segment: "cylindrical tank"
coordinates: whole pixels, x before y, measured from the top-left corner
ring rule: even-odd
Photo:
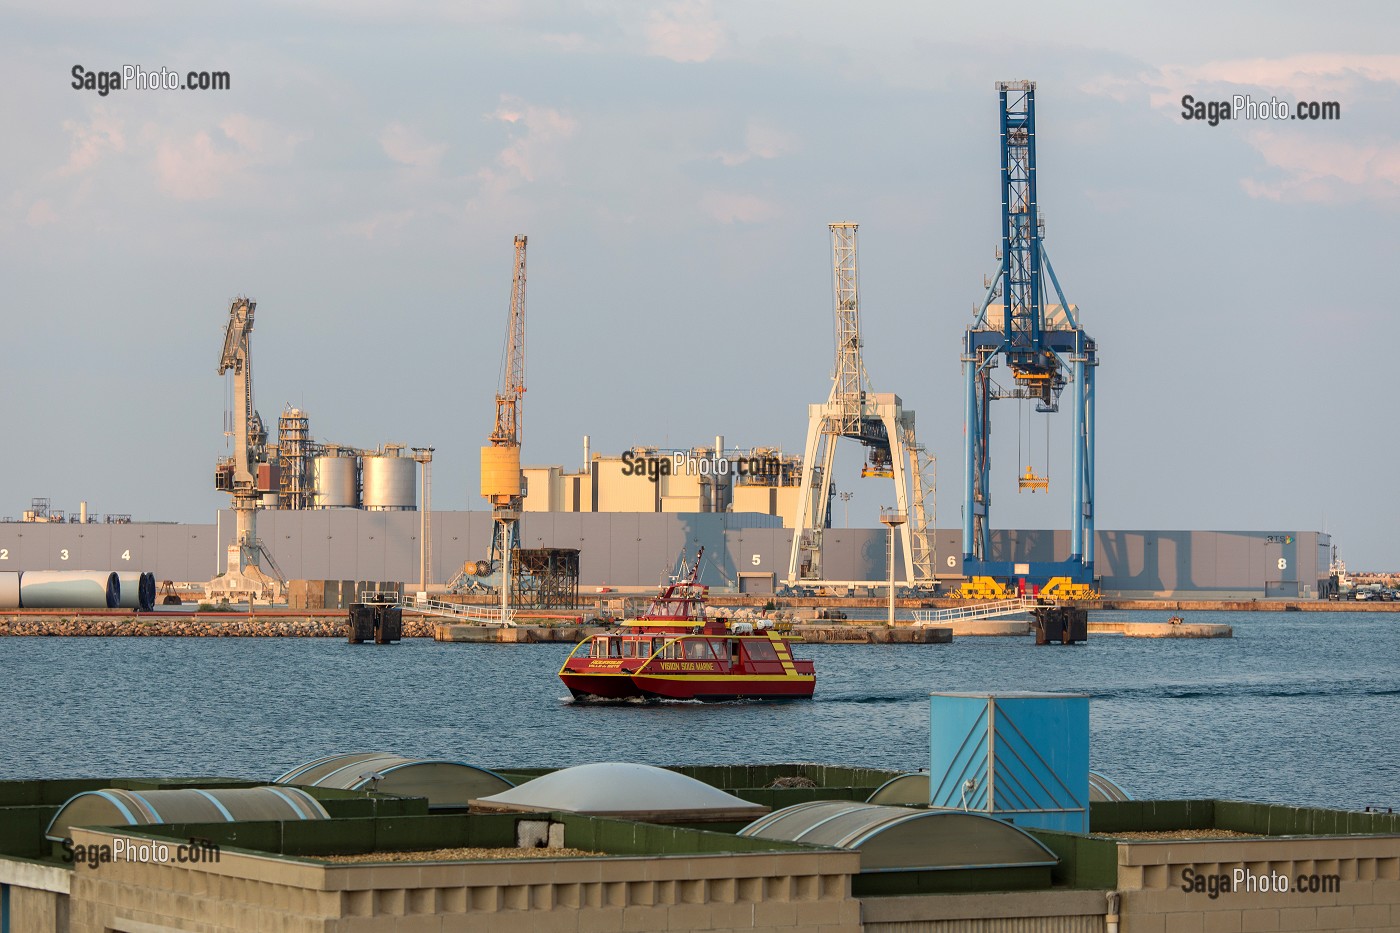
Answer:
[[[366,456],[362,458],[362,504],[365,509],[378,511],[415,510],[417,500],[417,462],[411,458],[385,454]]]
[[[119,604],[121,608],[133,608],[145,613],[154,609],[156,592],[154,574],[145,572],[117,571],[120,588],[120,597]]]
[[[521,496],[520,448],[516,447],[504,447],[488,446],[481,448],[481,494],[486,497],[501,496]]]
[[[0,572],[0,609],[15,609],[20,608],[20,583],[21,573],[16,571]]]
[[[25,571],[20,578],[20,603],[22,608],[118,608],[120,601],[120,583],[117,573],[109,571]]]
[[[314,477],[317,508],[355,508],[359,506],[358,469],[358,458],[354,456],[320,456],[314,460]]]
[[[263,509],[276,509],[279,507],[280,497],[278,492],[264,492],[261,498],[260,504]]]

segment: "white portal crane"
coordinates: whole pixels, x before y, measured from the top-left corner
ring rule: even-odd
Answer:
[[[866,447],[868,460],[861,475],[893,479],[897,513],[911,516],[912,521],[900,525],[905,580],[914,587],[931,587],[935,584],[934,547],[928,504],[933,496],[932,460],[914,438],[914,412],[904,410],[900,398],[892,393],[873,393],[861,353],[856,223],[830,223],[833,253],[836,355],[832,386],[827,402],[809,406],[809,420],[798,505],[798,525],[795,529],[786,584],[790,586],[829,584],[868,584],[881,581],[831,581],[826,578],[823,565],[823,537],[829,521],[835,441],[843,437],[856,440]],[[911,502],[905,470],[910,470],[915,492]]]
[[[234,454],[219,461],[216,468],[216,488],[231,494],[236,523],[235,541],[228,549],[227,572],[216,584],[218,590],[272,599],[280,588],[280,580],[265,573],[261,566],[263,556],[275,573],[277,567],[256,536],[256,511],[265,492],[277,491],[277,482],[270,465],[265,463],[267,432],[261,417],[254,408],[250,345],[256,302],[244,296],[232,300],[218,373],[224,375],[231,372],[233,381],[233,404],[225,428],[234,440]],[[259,465],[269,466],[264,476],[259,476]]]

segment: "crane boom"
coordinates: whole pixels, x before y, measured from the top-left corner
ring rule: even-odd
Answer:
[[[518,446],[521,439],[521,398],[525,391],[525,320],[526,298],[526,256],[527,236],[517,235],[514,240],[515,260],[506,348],[506,355],[501,387],[496,399],[496,421],[490,440],[495,446]]]
[[[240,296],[232,301],[218,373],[222,376],[232,370],[235,384],[234,401],[236,408],[234,423],[235,448],[234,455],[234,489],[244,486],[251,490],[253,484],[252,467],[257,454],[250,449],[250,429],[258,420],[253,405],[250,346],[250,336],[253,329],[256,302]]]
[[[215,487],[231,495],[236,524],[235,540],[228,550],[227,570],[221,588],[229,593],[245,592],[270,598],[276,591],[277,582],[261,571],[262,557],[276,571],[276,566],[256,535],[256,512],[265,493],[276,489],[275,469],[259,469],[265,465],[267,433],[261,418],[254,407],[251,359],[251,343],[256,301],[242,296],[232,299],[218,371],[220,375],[232,374],[233,384],[232,434],[234,438],[234,450],[231,456],[221,459],[215,469]]]

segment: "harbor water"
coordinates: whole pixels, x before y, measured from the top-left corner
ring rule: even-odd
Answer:
[[[487,766],[559,765],[614,760],[658,763],[813,761],[905,769],[928,767],[929,693],[935,691],[1063,690],[1090,694],[1092,764],[1138,797],[1219,797],[1350,808],[1400,805],[1400,614],[1325,612],[1189,613],[1192,622],[1224,622],[1234,626],[1234,639],[1142,639],[1103,635],[1077,646],[1034,646],[1032,638],[960,638],[950,645],[809,645],[796,650],[818,664],[816,699],[789,703],[599,704],[572,702],[555,675],[571,645],[444,644],[416,638],[393,646],[358,645],[328,638],[4,638],[0,648],[0,778],[136,775],[220,775],[267,779],[319,755],[364,750],[449,758]],[[1102,613],[1094,620],[1163,620],[1168,613]]]

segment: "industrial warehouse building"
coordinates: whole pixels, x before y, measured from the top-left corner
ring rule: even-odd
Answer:
[[[525,548],[578,548],[582,587],[653,587],[682,551],[705,547],[704,583],[760,593],[780,584],[788,565],[792,535],[778,516],[738,512],[528,512],[522,517],[520,543]],[[1282,529],[1265,531],[1099,530],[1096,536],[1096,570],[1104,593],[1120,597],[1241,598],[1318,598],[1327,594],[1332,540],[1326,533]],[[131,569],[153,572],[158,580],[207,581],[222,571],[235,529],[231,512],[224,511],[216,524],[144,524],[0,523],[2,570]],[[420,512],[328,509],[261,511],[258,533],[286,578],[402,581],[412,586],[420,582]],[[433,512],[431,582],[446,583],[467,563],[487,556],[491,533],[490,512]],[[825,537],[827,577],[842,580],[880,580],[888,578],[888,535],[881,529],[830,529]],[[991,559],[1023,562],[1067,557],[1068,531],[994,531]],[[935,536],[940,577],[951,581],[961,578],[961,533],[941,528]]]
[[[361,933],[420,930],[525,933],[644,930],[823,933],[943,933],[954,930],[1083,933],[1132,930],[1400,930],[1399,816],[1206,799],[1090,801],[1089,833],[1026,828],[982,814],[874,806],[859,802],[896,773],[817,764],[676,767],[717,788],[775,811],[744,828],[734,824],[676,825],[598,817],[565,809],[531,813],[431,812],[424,797],[315,787],[302,791],[228,778],[105,778],[0,782],[0,918],[12,933],[143,933],[268,930]],[[130,801],[127,812],[74,811],[91,799]],[[803,777],[816,786],[779,789],[767,786],[780,777]],[[547,840],[537,859],[511,851],[535,847]],[[1256,878],[1254,887],[1232,887],[1236,875]],[[154,817],[156,805],[176,815]]]

